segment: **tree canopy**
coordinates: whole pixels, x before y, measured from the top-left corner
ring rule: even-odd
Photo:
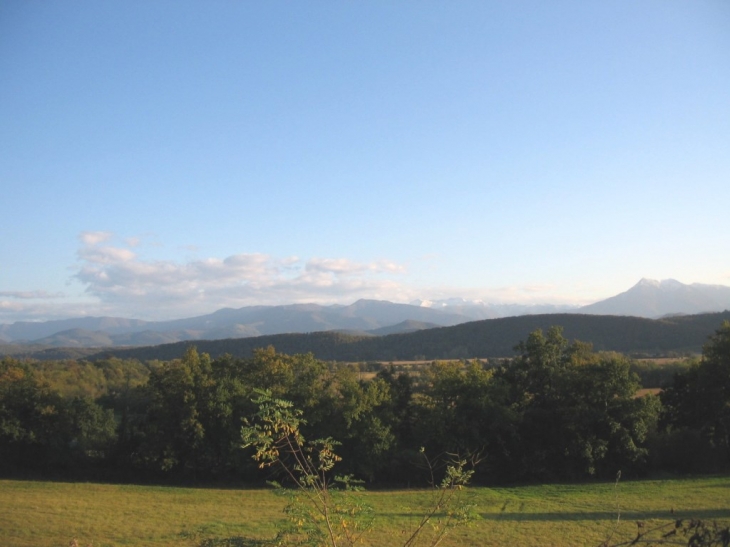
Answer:
[[[612,478],[619,469],[626,477],[656,470],[713,471],[730,468],[730,323],[725,322],[704,348],[703,359],[676,375],[661,396],[638,396],[637,364],[617,353],[594,351],[589,344],[568,340],[559,327],[534,331],[515,347],[515,357],[504,361],[464,360],[436,361],[408,371],[386,366],[362,376],[361,367],[320,361],[310,353],[288,355],[265,346],[246,358],[223,355],[214,359],[190,346],[180,358],[162,362],[109,359],[99,361],[23,362],[5,357],[0,363],[0,473],[7,475],[30,472],[63,476],[92,474],[117,480],[222,481],[260,481],[268,478],[240,447],[240,425],[256,412],[256,390],[267,390],[274,398],[290,400],[306,419],[300,428],[307,438],[336,438],[343,472],[373,482],[388,484],[423,484],[421,448],[432,454],[454,454],[482,461],[475,471],[475,483]]]

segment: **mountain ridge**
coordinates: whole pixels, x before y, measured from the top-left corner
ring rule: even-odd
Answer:
[[[282,334],[240,339],[212,340],[200,340],[137,348],[107,348],[94,352],[86,352],[85,357],[93,360],[112,357],[146,360],[155,359],[166,360],[179,358],[190,344],[213,357],[229,354],[239,357],[249,357],[256,348],[272,346],[278,351],[289,354],[312,352],[318,359],[350,362],[514,357],[516,345],[536,329],[546,330],[553,326],[562,327],[565,338],[591,343],[596,351],[615,351],[636,356],[662,356],[670,354],[697,354],[723,321],[730,320],[730,312],[717,313],[681,316],[668,319],[651,319],[626,316],[607,316],[576,314],[557,314],[531,315],[475,321],[457,325],[382,336],[357,335],[330,331],[325,332]],[[63,353],[48,351],[45,358],[59,358]],[[36,353],[35,358],[43,358],[44,353]]]
[[[339,305],[297,304],[278,306],[254,306],[239,308],[223,308],[210,314],[167,321],[153,322],[110,317],[91,317],[33,323],[29,322],[18,322],[8,325],[0,325],[0,340],[6,343],[35,344],[54,346],[148,345],[155,340],[160,343],[198,339],[220,339],[290,333],[301,333],[333,330],[370,331],[388,328],[409,321],[439,326],[448,326],[472,320],[468,316],[384,301],[361,299],[348,306]],[[109,343],[100,343],[105,338]]]
[[[581,307],[553,305],[492,304],[458,298],[429,301],[422,300],[407,304],[362,298],[349,305],[321,305],[313,303],[219,309],[209,314],[164,321],[150,321],[113,317],[86,317],[40,322],[19,322],[0,325],[0,343],[58,347],[143,346],[181,341],[206,339],[213,340],[262,336],[279,334],[330,331],[383,335],[422,329],[413,325],[451,326],[472,321],[514,316],[568,313],[595,315],[617,315],[654,318],[730,310],[730,288],[722,285],[684,284],[672,278],[660,281],[644,278],[627,291],[601,301]]]
[[[254,349],[271,346],[284,353],[313,353],[318,359],[356,362],[373,361],[456,359],[481,357],[510,357],[514,355],[514,346],[535,330],[561,326],[567,339],[589,342],[599,351],[616,351],[636,356],[659,356],[700,353],[702,347],[723,322],[730,319],[730,311],[718,313],[676,316],[662,319],[651,319],[626,316],[606,316],[579,314],[557,314],[531,315],[475,321],[447,327],[440,327],[378,336],[364,333],[330,331],[268,335],[255,337],[214,340],[191,340],[140,347],[46,347],[34,345],[1,344],[0,354],[41,360],[56,359],[106,359],[112,357],[146,360],[179,358],[191,344],[214,357],[227,353],[243,357],[250,356]]]
[[[715,312],[730,309],[730,287],[719,285],[712,285],[696,283],[690,284],[685,284],[673,279],[657,280],[642,278],[638,283],[625,292],[595,303],[579,308],[578,313],[605,315],[618,315],[655,318],[676,314],[695,314]]]

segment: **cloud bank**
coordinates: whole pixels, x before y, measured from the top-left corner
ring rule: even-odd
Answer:
[[[251,305],[274,305],[298,303],[349,304],[361,298],[408,302],[420,299],[435,300],[457,296],[472,300],[507,303],[535,303],[556,302],[557,288],[551,285],[492,288],[414,287],[409,284],[409,273],[404,265],[388,260],[360,262],[344,258],[323,258],[277,257],[261,253],[241,253],[222,258],[203,258],[184,261],[147,259],[140,254],[147,248],[160,246],[156,244],[145,245],[144,238],[117,238],[112,232],[89,231],[79,234],[80,245],[72,280],[81,284],[84,294],[75,296],[41,290],[29,291],[0,291],[0,322],[53,319],[73,316],[108,315],[154,320],[171,319],[204,314],[226,307],[236,308]],[[558,295],[558,302],[570,302],[568,295]]]
[[[224,307],[240,307],[248,305],[272,305],[307,302],[328,303],[349,303],[359,298],[404,299],[412,295],[396,278],[406,272],[404,266],[388,261],[363,263],[341,258],[313,258],[304,260],[297,257],[279,258],[260,253],[237,254],[222,258],[197,259],[184,262],[142,259],[132,250],[129,239],[126,247],[108,245],[111,234],[104,232],[84,232],[80,237],[82,245],[78,252],[80,267],[74,278],[84,285],[86,294],[98,300],[104,308],[113,308],[120,313],[150,316],[149,309],[156,312],[152,314],[168,317],[207,312]],[[135,247],[140,243],[133,240]]]
[[[60,292],[53,293],[43,290],[36,290],[32,291],[0,291],[0,298],[18,299],[22,300],[41,299],[48,299],[61,298],[65,295]]]

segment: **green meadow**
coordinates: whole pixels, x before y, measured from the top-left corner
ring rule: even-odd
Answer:
[[[283,500],[268,490],[213,489],[0,480],[0,529],[3,545],[15,547],[65,547],[75,538],[81,546],[105,547],[110,546],[198,546],[206,540],[230,538],[266,539],[274,536],[277,524],[282,518]],[[462,492],[467,500],[475,505],[480,518],[468,527],[452,531],[441,545],[447,546],[490,545],[556,546],[573,545],[597,545],[611,535],[614,543],[635,536],[637,521],[645,522],[646,526],[679,518],[699,518],[730,523],[730,477],[621,482],[615,490],[614,484],[544,485],[503,488],[473,487]],[[366,537],[366,544],[378,546],[399,545],[399,539],[415,526],[419,514],[429,505],[430,492],[422,490],[370,491],[364,494],[377,514],[372,531]]]

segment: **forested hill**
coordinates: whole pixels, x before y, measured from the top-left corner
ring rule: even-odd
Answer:
[[[546,330],[555,324],[564,328],[564,337],[593,343],[595,351],[611,350],[629,354],[666,354],[672,352],[699,352],[708,339],[724,320],[730,320],[730,312],[674,317],[654,320],[634,317],[616,316],[593,316],[574,314],[552,314],[514,317],[478,321],[452,326],[378,337],[357,336],[334,332],[321,332],[305,334],[283,334],[250,338],[186,342],[127,349],[114,348],[97,353],[89,358],[112,356],[144,360],[155,359],[167,360],[180,357],[188,345],[195,344],[200,352],[208,353],[214,358],[226,353],[242,357],[250,356],[254,349],[273,345],[278,351],[290,354],[311,352],[321,360],[353,361],[430,360],[436,359],[514,356],[514,346],[538,328]]]

